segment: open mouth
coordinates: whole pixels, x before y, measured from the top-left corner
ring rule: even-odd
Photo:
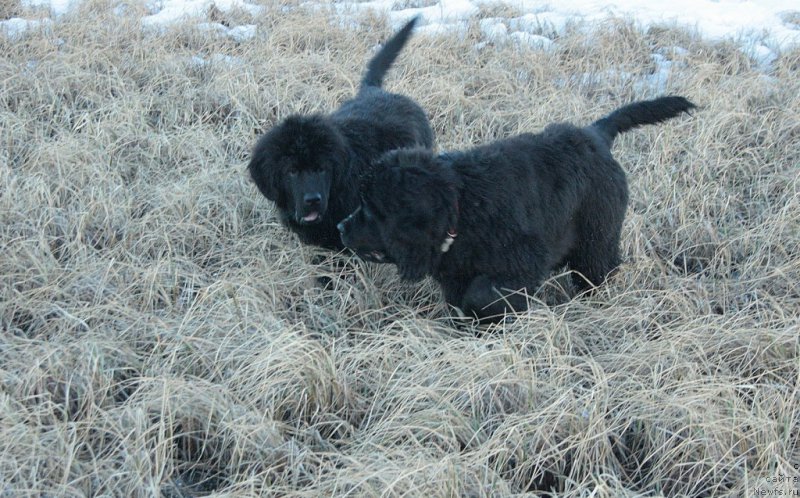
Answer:
[[[312,211],[312,212],[303,217],[302,220],[307,223],[317,222],[320,218],[319,213],[316,211]]]
[[[390,262],[390,258],[384,252],[376,250],[371,251],[356,251],[361,258],[366,261],[375,262],[379,263]]]

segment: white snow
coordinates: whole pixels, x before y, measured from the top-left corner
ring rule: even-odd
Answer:
[[[533,34],[531,30],[517,19],[487,18],[480,20],[479,26],[485,41],[479,42],[476,46],[477,49],[483,49],[491,44],[499,46],[511,44],[521,49],[527,48],[536,49],[548,49],[552,47],[553,43],[551,39],[539,34]],[[509,26],[513,27],[510,33]]]
[[[17,40],[23,37],[28,30],[36,29],[50,21],[48,19],[40,20],[28,20],[15,17],[0,22],[0,33],[2,33],[11,40]]]
[[[245,25],[241,25],[230,28],[218,22],[204,22],[196,25],[197,29],[209,32],[221,37],[227,37],[241,43],[252,38],[256,35],[257,26],[252,24]]]
[[[65,14],[72,8],[78,4],[80,0],[22,0],[21,3],[23,7],[41,7],[47,9],[49,9],[52,14],[57,17]]]
[[[189,59],[188,62],[191,66],[197,67],[216,66],[231,66],[241,64],[241,59],[229,55],[214,53],[210,57],[206,58],[198,56],[194,56]]]
[[[151,10],[155,12],[151,15],[143,17],[142,22],[144,26],[155,27],[171,24],[190,18],[200,18],[206,16],[213,6],[221,12],[228,12],[235,8],[243,10],[254,16],[261,14],[265,8],[240,0],[164,0],[151,5]]]
[[[519,48],[546,49],[550,48],[553,44],[553,41],[546,37],[540,35],[536,35],[520,31],[516,31],[509,35],[509,40]]]
[[[657,24],[675,24],[695,28],[704,36],[713,40],[728,39],[759,41],[756,56],[766,57],[766,50],[773,51],[800,43],[800,25],[790,20],[800,15],[800,4],[795,0],[674,0],[670,2],[655,2],[644,0],[573,0],[559,4],[542,0],[510,0],[504,3],[525,14],[519,17],[504,20],[492,19],[504,23],[509,35],[518,32],[539,35],[562,31],[569,22],[591,24],[613,17],[633,18],[644,28]],[[394,24],[399,26],[414,16],[421,15],[423,28],[427,24],[437,24],[436,31],[442,31],[440,25],[454,29],[474,16],[482,5],[490,6],[498,3],[494,0],[442,0],[431,6],[398,10],[392,10],[395,4],[394,0],[377,0],[366,2],[336,2],[336,10],[342,12],[373,10],[387,14]],[[504,37],[498,24],[486,25],[482,22],[481,27],[488,40],[495,42]]]
[[[765,74],[782,50],[800,44],[800,5],[797,0],[673,0],[669,2],[654,2],[646,0],[575,0],[557,3],[546,0],[439,0],[398,1],[394,0],[349,1],[309,0],[297,7],[286,6],[287,11],[298,7],[317,14],[330,15],[342,26],[358,26],[359,16],[369,10],[385,15],[396,28],[415,16],[421,16],[417,31],[421,35],[435,36],[448,33],[464,36],[482,8],[492,10],[499,2],[509,6],[508,11],[519,13],[508,17],[489,17],[478,21],[482,38],[476,45],[476,49],[485,50],[495,46],[511,45],[523,50],[548,50],[558,43],[557,38],[568,26],[594,26],[611,17],[634,19],[642,28],[660,24],[688,26],[710,40],[733,39]],[[257,18],[265,9],[251,0],[149,0],[149,14],[140,19],[144,28],[157,29],[180,21],[195,20],[199,29],[243,43],[256,36],[256,24],[247,24],[231,27],[209,20],[209,13],[215,10],[225,13],[237,9]],[[674,68],[673,60],[683,49],[676,46],[672,53],[652,54],[656,70],[645,83],[662,89]],[[0,36],[17,41],[29,30],[38,28],[48,20],[13,18],[0,21]],[[79,4],[81,0],[22,0],[22,6],[48,9],[53,17],[59,18]],[[123,12],[117,7],[113,12]]]
[[[729,39],[739,44],[743,52],[752,58],[761,70],[767,72],[781,50],[800,44],[800,4],[795,0],[675,0],[671,2],[653,2],[645,0],[574,0],[557,4],[544,0],[509,0],[502,2],[521,14],[513,18],[490,17],[478,20],[482,40],[474,46],[478,50],[511,44],[521,49],[548,50],[556,43],[557,36],[569,26],[593,26],[612,17],[632,19],[644,29],[654,25],[678,25],[697,30],[701,35],[711,40]],[[396,0],[374,0],[363,2],[339,2],[309,1],[302,5],[320,11],[327,10],[341,19],[352,19],[359,14],[370,10],[387,16],[396,28],[415,16],[420,16],[417,33],[434,36],[449,33],[464,35],[481,7],[491,8],[499,3],[495,0],[441,0],[433,2],[422,2],[423,6],[397,9]],[[656,70],[646,82],[658,90],[664,88],[671,71],[673,54],[653,54]]]

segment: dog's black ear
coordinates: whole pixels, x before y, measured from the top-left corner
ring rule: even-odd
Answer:
[[[269,157],[264,150],[257,146],[254,150],[248,168],[249,175],[260,191],[266,198],[281,205],[283,201],[281,178],[282,177],[271,162]]]

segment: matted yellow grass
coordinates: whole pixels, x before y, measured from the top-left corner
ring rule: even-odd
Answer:
[[[765,488],[795,489],[779,476],[798,476],[800,424],[800,194],[800,50],[783,53],[767,77],[733,43],[707,43],[691,32],[668,26],[646,32],[624,19],[563,33],[552,52],[489,46],[477,52],[478,26],[463,37],[414,37],[386,79],[386,88],[411,95],[428,110],[441,150],[459,148],[566,120],[586,124],[620,105],[655,94],[637,82],[655,69],[650,54],[660,50],[675,60],[666,93],[685,95],[702,107],[696,114],[622,135],[613,151],[629,174],[632,199],[623,234],[624,265],[594,296],[566,300],[555,277],[519,319],[487,330],[453,322],[434,283],[403,285],[392,267],[368,265],[348,257],[304,247],[277,222],[274,210],[243,174],[250,148],[261,131],[292,112],[326,111],[353,94],[373,46],[392,32],[383,19],[367,17],[357,29],[341,29],[322,14],[285,13],[273,5],[257,22],[258,37],[240,44],[211,36],[189,25],[143,34],[138,20],[145,8],[129,4],[121,17],[111,14],[111,4],[97,1],[12,43],[0,36],[0,496],[305,496],[641,496],[747,496]],[[233,12],[230,23],[247,17]]]

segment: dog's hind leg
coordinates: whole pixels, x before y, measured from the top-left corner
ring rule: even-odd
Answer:
[[[586,220],[579,226],[576,244],[566,259],[569,269],[573,270],[572,279],[573,283],[580,292],[601,285],[620,263],[619,244],[622,222],[624,215],[624,209],[615,209],[616,213],[609,209],[605,214],[604,221],[600,226],[592,224],[592,220]]]
[[[618,243],[615,239],[614,241],[597,241],[591,242],[592,248],[584,247],[572,253],[568,263],[569,268],[574,271],[571,276],[573,284],[581,292],[591,289],[602,284],[620,263]]]
[[[566,258],[567,265],[573,271],[572,280],[579,291],[584,291],[602,284],[610,274],[620,263],[619,248],[620,236],[628,202],[628,190],[624,170],[612,159],[608,159],[595,165],[596,176],[592,182],[592,188],[588,190],[575,217],[575,241]]]

